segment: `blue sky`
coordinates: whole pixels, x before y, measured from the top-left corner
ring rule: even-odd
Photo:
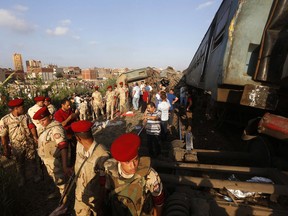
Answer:
[[[12,54],[21,53],[23,61],[30,59],[41,60],[43,65],[54,64],[61,66],[80,66],[80,68],[105,67],[112,68],[130,68],[153,67],[164,68],[171,66],[181,71],[187,68],[205,33],[222,1],[223,0],[51,0],[47,1],[41,0],[2,0],[0,4],[0,67],[9,67],[14,68],[12,61]]]

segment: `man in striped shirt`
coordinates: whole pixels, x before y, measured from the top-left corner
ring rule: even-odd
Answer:
[[[144,114],[143,120],[144,124],[146,124],[147,144],[149,152],[149,155],[152,157],[157,157],[161,152],[161,147],[159,141],[159,136],[161,131],[161,127],[160,122],[161,112],[159,111],[157,111],[155,104],[152,102],[151,102],[147,104],[147,108],[145,113]]]

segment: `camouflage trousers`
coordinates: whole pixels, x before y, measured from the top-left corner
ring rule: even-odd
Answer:
[[[112,120],[113,119],[114,111],[114,103],[113,102],[110,102],[106,103],[106,112],[107,118],[108,120],[110,116]]]
[[[93,104],[93,109],[94,113],[93,115],[93,112],[92,114],[93,120],[94,118],[94,114],[95,114],[96,120],[98,118],[98,114],[100,109],[101,115],[104,115],[104,113],[102,105],[101,106],[97,104]]]
[[[56,158],[48,158],[50,159],[45,158],[43,161],[46,167],[48,175],[52,178],[55,184],[59,189],[60,194],[62,195],[64,191],[66,180],[62,166],[62,163],[60,159]]]

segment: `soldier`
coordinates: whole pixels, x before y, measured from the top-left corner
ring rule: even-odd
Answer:
[[[103,145],[97,144],[93,137],[92,133],[91,128],[93,124],[88,121],[78,121],[71,124],[72,129],[75,133],[76,138],[78,142],[77,145],[77,152],[75,168],[76,177],[75,204],[74,208],[76,215],[86,216],[95,215],[102,215],[102,209],[103,197],[105,189],[105,178],[104,161],[108,159],[109,155]]]
[[[48,109],[51,115],[53,116],[56,111],[56,109],[52,103],[51,105],[51,98],[50,97],[46,97],[44,101],[44,105],[48,107]]]
[[[81,101],[80,103],[79,110],[80,116],[80,120],[85,120],[87,119],[88,105],[87,101],[84,99],[79,100]]]
[[[114,86],[114,91],[113,89],[114,95],[114,109],[116,112],[116,114],[119,110],[119,91],[116,83]]]
[[[71,149],[70,156],[70,166],[74,166],[76,155],[76,138],[75,138],[72,130],[71,129],[71,124],[76,121],[77,121],[79,116],[79,112],[76,108],[75,113],[74,113],[71,108],[71,103],[68,98],[64,98],[61,102],[61,108],[55,112],[54,116],[55,120],[61,123],[65,130],[67,137],[69,145],[70,151]]]
[[[33,119],[34,114],[40,109],[44,106],[44,102],[45,98],[44,96],[36,96],[38,97],[34,97],[34,100],[35,104],[31,107],[28,109],[28,114],[32,120],[33,123],[36,127],[38,135],[39,134],[43,128],[42,127],[39,123],[39,122]]]
[[[119,84],[120,86],[118,90],[119,94],[120,104],[119,103],[120,109],[120,113],[124,113],[126,110],[126,100],[127,100],[126,96],[128,89],[125,89],[127,88],[123,86],[123,82],[120,82]]]
[[[104,163],[106,174],[106,184],[105,186],[108,192],[109,201],[108,204],[110,210],[109,214],[112,215],[155,215],[161,215],[164,202],[164,195],[162,183],[157,173],[150,165],[150,157],[139,157],[138,152],[140,145],[140,138],[137,134],[128,133],[120,136],[112,143],[111,152],[113,158],[108,160]]]
[[[67,151],[68,145],[64,129],[60,123],[54,120],[47,107],[46,106],[38,110],[33,117],[33,119],[38,121],[43,127],[43,131],[39,134],[38,143],[38,154],[44,163],[46,167],[48,173],[52,178],[54,182],[59,189],[60,194],[62,195],[66,181],[66,177],[72,175],[72,169],[68,167],[67,163],[68,159],[68,155]]]
[[[25,184],[26,178],[25,172],[26,160],[27,159],[35,163],[35,143],[33,143],[37,141],[37,134],[35,126],[27,114],[24,114],[24,106],[23,108],[24,100],[22,99],[15,99],[8,102],[8,106],[11,108],[11,112],[3,117],[0,121],[0,134],[5,156],[10,159],[11,153],[16,157],[16,165],[17,171],[20,176],[19,182],[19,186],[23,186]],[[40,176],[34,176],[34,181],[40,181]],[[10,146],[8,145],[10,140]]]
[[[103,106],[103,99],[101,93],[98,91],[99,87],[100,86],[95,86],[95,90],[92,94],[92,104],[93,110],[95,114],[96,119],[98,119],[98,111],[100,108],[101,115],[104,115]],[[92,113],[93,120],[95,120],[94,118],[94,114]]]
[[[112,91],[112,86],[108,86],[107,89],[105,97],[106,101],[106,109],[107,121],[109,118],[111,113],[111,120],[113,120],[114,112],[114,91]]]

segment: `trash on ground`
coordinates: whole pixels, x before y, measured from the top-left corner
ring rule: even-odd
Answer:
[[[256,192],[245,191],[230,189],[226,189],[229,191],[233,194],[236,198],[241,199],[248,197],[254,196],[256,194],[261,194],[260,192],[256,193]],[[273,181],[267,178],[263,177],[259,177],[255,176],[248,180],[246,180],[246,182],[263,183],[267,183],[274,184]],[[235,176],[233,173],[228,179],[232,181],[239,181]]]

